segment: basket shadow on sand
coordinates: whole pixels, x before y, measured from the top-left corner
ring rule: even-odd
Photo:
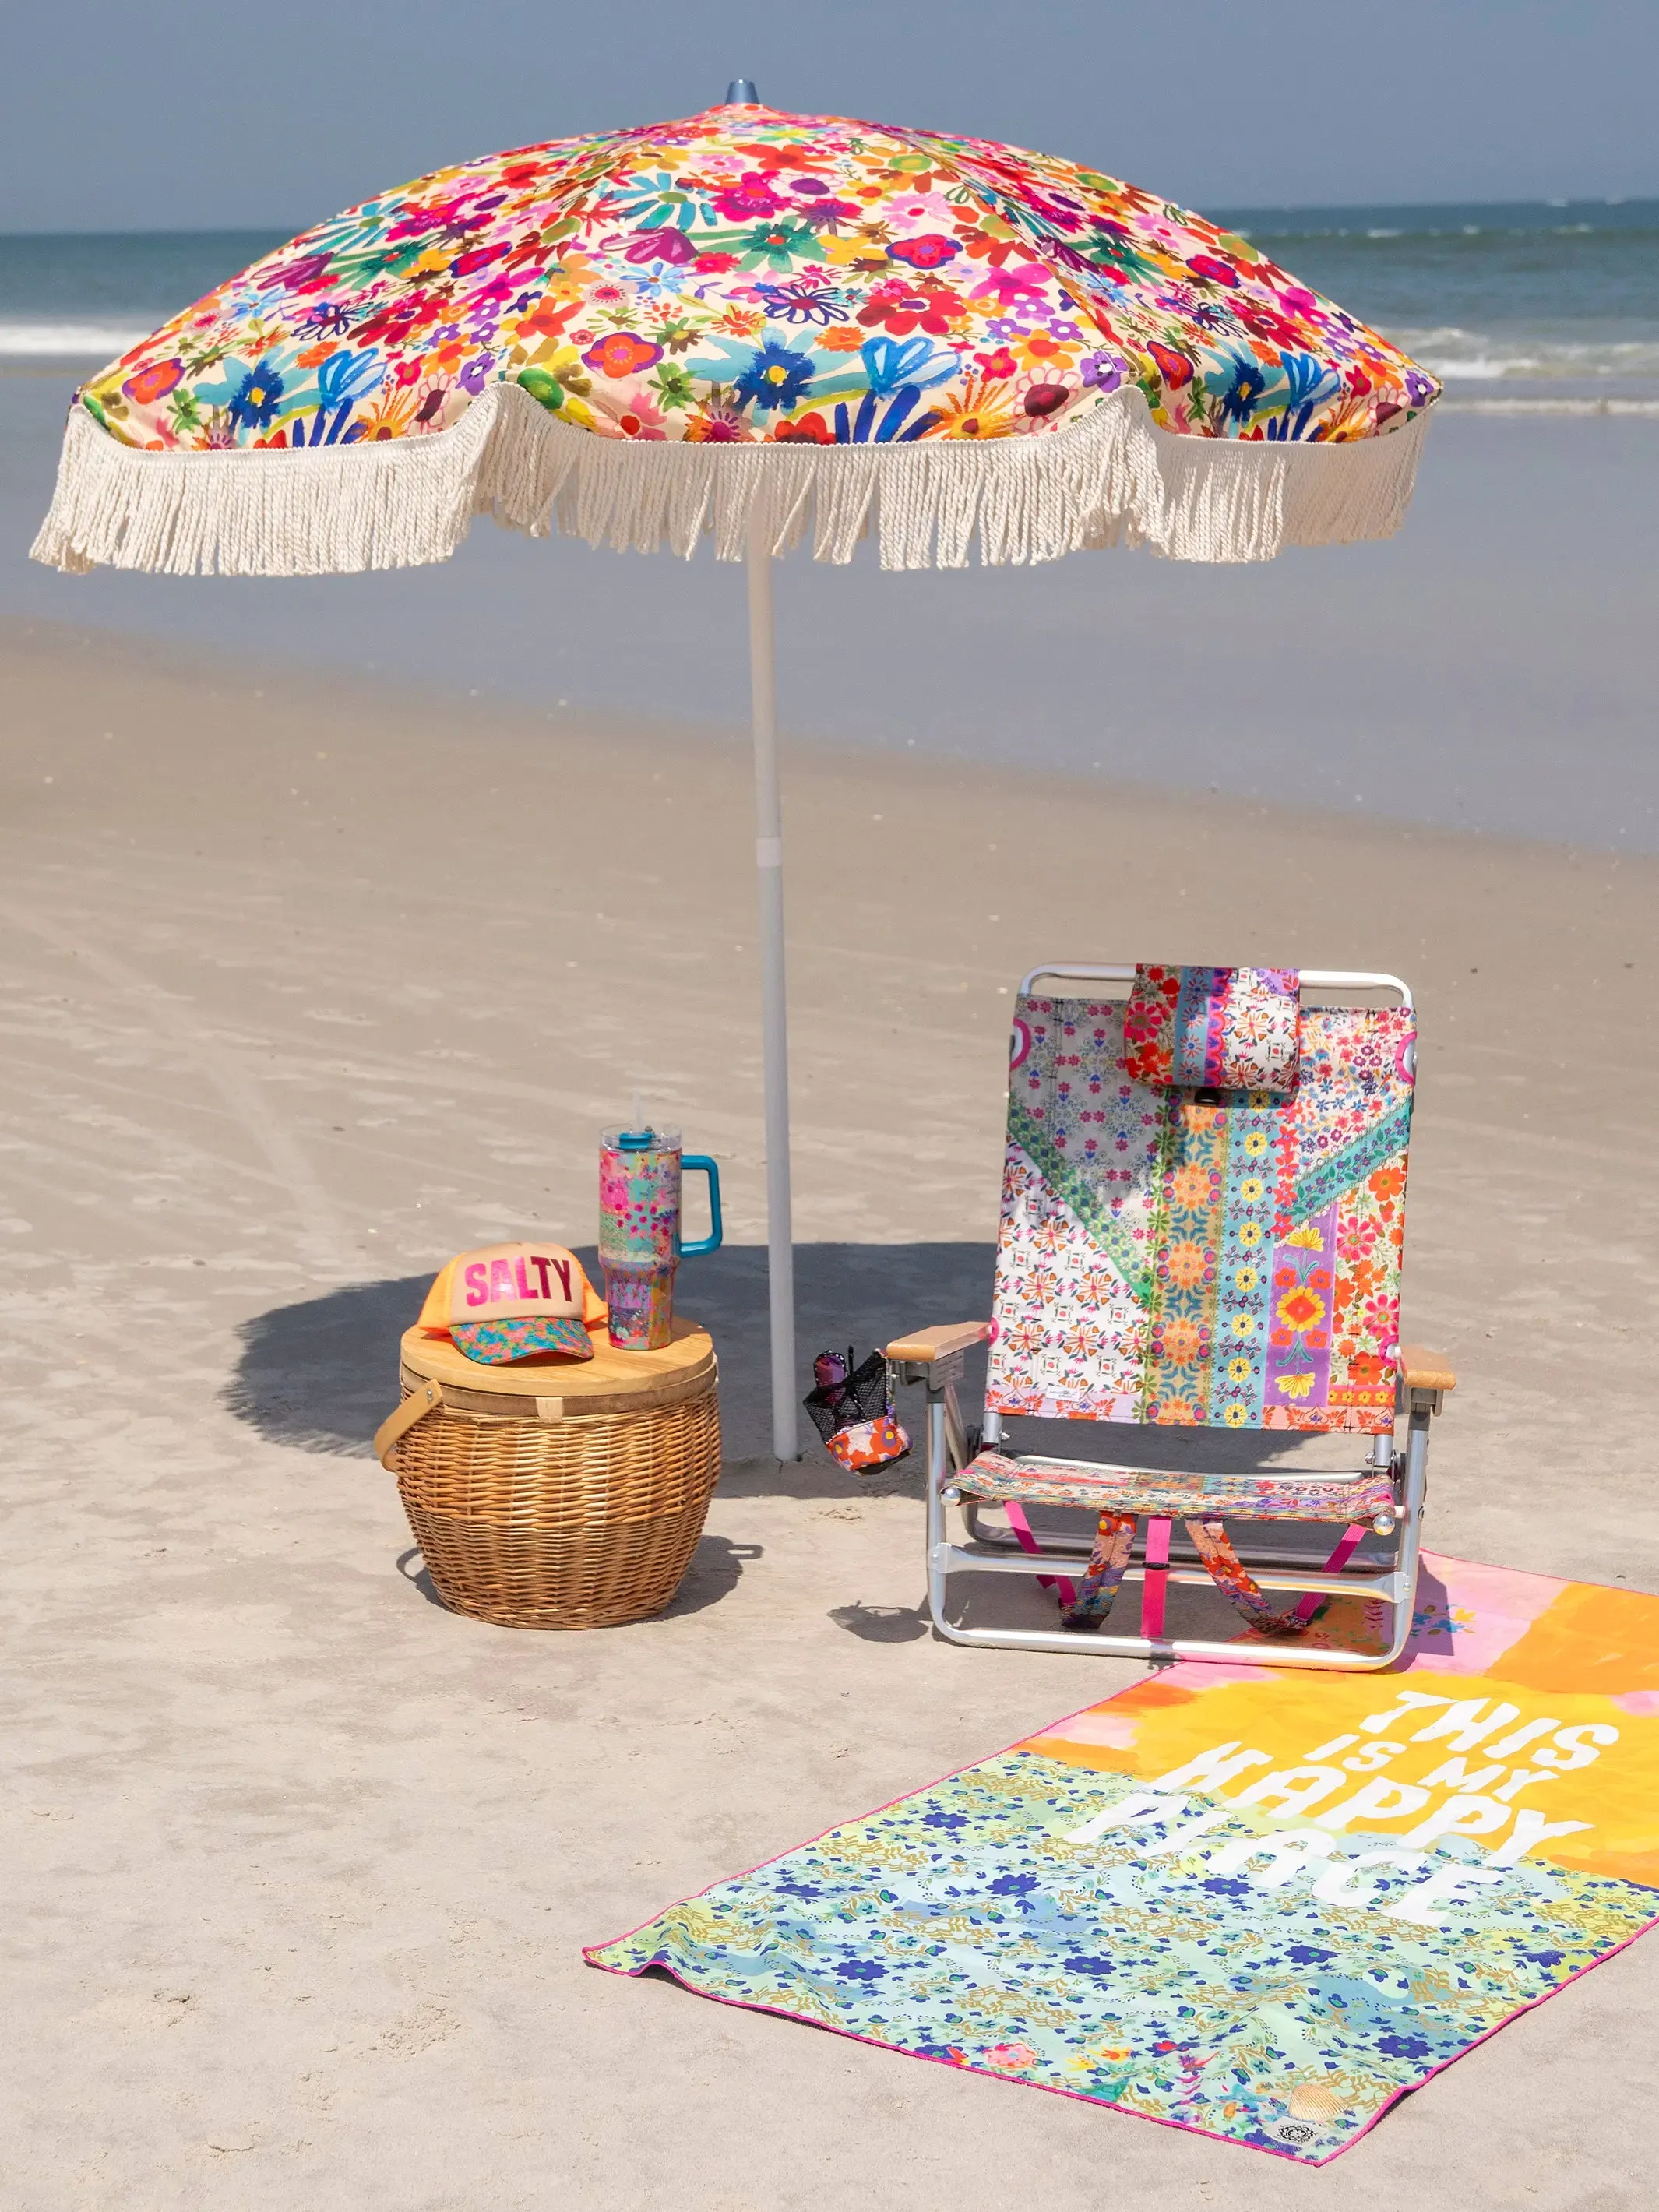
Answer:
[[[647,1622],[696,1613],[720,1602],[735,1589],[747,1562],[762,1556],[762,1546],[735,1541],[722,1535],[705,1533],[701,1538],[682,1583],[671,1602],[661,1613],[647,1617]],[[449,1611],[434,1583],[418,1545],[410,1545],[399,1555],[395,1564],[399,1576],[414,1585],[427,1601],[441,1611]]]

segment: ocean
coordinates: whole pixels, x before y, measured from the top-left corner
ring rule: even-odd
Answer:
[[[1659,409],[1659,200],[1205,210],[1250,238],[1270,257],[1371,323],[1448,380],[1455,401],[1577,410],[1598,404]],[[0,236],[0,364],[70,358],[102,364],[230,273],[284,241],[281,233]]]
[[[1228,217],[1268,255],[1389,335],[1447,382],[1447,398],[1461,409],[1581,411],[1599,406],[1659,412],[1659,200],[1232,210]]]
[[[1659,564],[1659,201],[1643,202],[1216,210],[1279,262],[1396,338],[1448,381],[1405,530],[1388,544],[1294,551],[1261,568],[1205,570],[1116,552],[1030,569],[888,577],[863,556],[844,571],[783,562],[777,583],[781,712],[799,734],[1239,795],[1626,851],[1659,852],[1659,631],[1653,587]],[[273,234],[0,237],[0,619],[105,628],[265,663],[297,661],[500,698],[504,714],[601,712],[729,733],[747,714],[743,577],[713,562],[614,556],[559,539],[534,547],[482,525],[449,565],[398,574],[287,581],[60,576],[28,562],[74,382],[281,239]]]

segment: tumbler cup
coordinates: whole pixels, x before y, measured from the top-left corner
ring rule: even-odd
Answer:
[[[718,1166],[708,1155],[684,1155],[678,1130],[646,1128],[602,1130],[600,1142],[599,1249],[610,1311],[609,1340],[618,1347],[634,1350],[659,1349],[672,1341],[674,1278],[680,1258],[714,1251],[723,1240]],[[680,1236],[683,1172],[699,1170],[708,1176],[712,1228],[710,1236],[684,1245]]]

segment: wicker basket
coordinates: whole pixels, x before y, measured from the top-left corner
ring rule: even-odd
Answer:
[[[454,1611],[505,1625],[543,1629],[614,1626],[657,1613],[672,1601],[698,1542],[720,1462],[716,1363],[710,1339],[690,1322],[678,1322],[673,1344],[657,1352],[621,1352],[599,1339],[592,1362],[493,1368],[467,1361],[450,1342],[408,1332],[402,1346],[403,1404],[375,1437],[376,1455],[394,1472],[412,1530],[440,1596]]]

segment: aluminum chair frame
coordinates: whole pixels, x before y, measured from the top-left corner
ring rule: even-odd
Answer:
[[[927,1560],[929,1611],[937,1632],[956,1644],[1140,1657],[1161,1663],[1187,1660],[1264,1665],[1346,1671],[1377,1671],[1398,1662],[1413,1626],[1431,1423],[1456,1378],[1443,1357],[1401,1346],[1395,1429],[1375,1436],[1367,1463],[1348,1472],[1358,1478],[1387,1468],[1397,1502],[1390,1548],[1380,1556],[1369,1539],[1336,1573],[1310,1554],[1281,1546],[1238,1547],[1238,1556],[1262,1590],[1375,1598],[1389,1608],[1388,1647],[1376,1655],[1303,1647],[1291,1640],[1257,1637],[1249,1643],[1174,1635],[1147,1636],[1101,1629],[964,1627],[950,1618],[949,1586],[952,1574],[992,1572],[1059,1581],[1074,1571],[1091,1550],[1091,1540],[1052,1536],[1036,1551],[980,1526],[981,1504],[961,1495],[957,1480],[971,1457],[957,1395],[964,1352],[988,1334],[988,1323],[966,1323],[923,1330],[888,1345],[887,1356],[895,1383],[922,1385],[927,1394]],[[1395,991],[1407,1011],[1414,1006],[1408,986],[1394,975],[1368,972],[1303,970],[1304,990]],[[1055,963],[1030,970],[1018,987],[1023,999],[1038,980],[1133,982],[1133,966]],[[1151,1565],[1170,1583],[1214,1588],[1190,1546],[1178,1540],[1170,1544],[1168,1565]],[[1030,1465],[1097,1476],[1098,1463],[1032,1456]],[[982,1439],[988,1447],[1004,1442],[1007,1418],[987,1409]],[[1122,1579],[1144,1585],[1148,1573],[1145,1537],[1137,1537],[1135,1558]],[[968,1542],[951,1540],[946,1511],[954,1506],[963,1513]],[[1339,1480],[1344,1470],[1321,1470],[1322,1481]]]

